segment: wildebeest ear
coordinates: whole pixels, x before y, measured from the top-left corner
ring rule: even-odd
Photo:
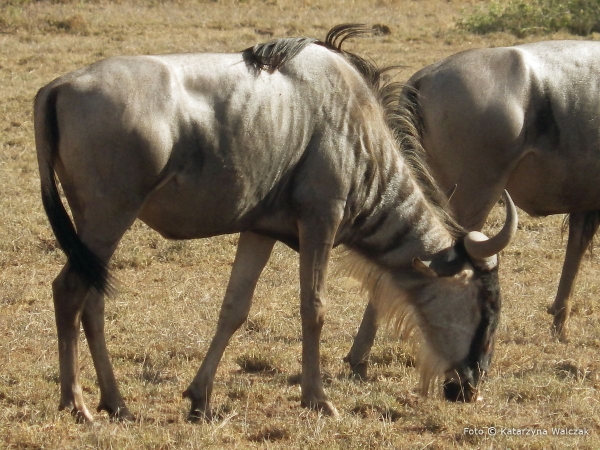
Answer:
[[[418,258],[416,256],[412,261],[413,268],[422,274],[426,276],[433,277],[438,277],[438,274],[431,268],[430,267],[431,261],[428,261],[424,262]]]
[[[431,261],[423,261],[416,257],[412,261],[413,268],[423,275],[430,277],[451,277],[459,273],[465,268],[465,264],[468,260],[467,256],[462,256],[461,252],[456,250],[453,246],[443,251],[435,255],[434,255]]]

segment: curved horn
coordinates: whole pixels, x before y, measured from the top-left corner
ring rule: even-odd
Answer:
[[[468,233],[464,240],[465,249],[472,259],[477,260],[483,260],[492,256],[498,253],[507,246],[516,233],[518,222],[518,218],[516,208],[508,192],[504,189],[503,196],[506,206],[506,220],[504,226],[497,235],[488,239],[484,234],[476,231]]]

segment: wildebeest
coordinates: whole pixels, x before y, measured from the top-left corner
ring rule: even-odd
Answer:
[[[457,221],[468,229],[481,229],[487,216],[505,188],[509,191],[516,205],[534,216],[568,213],[569,230],[566,255],[556,297],[548,311],[554,315],[553,329],[564,340],[573,285],[582,258],[600,224],[600,185],[597,181],[600,165],[600,42],[584,41],[547,41],[510,47],[468,50],[454,55],[419,70],[408,80],[400,98],[400,113],[413,123],[399,131],[411,144],[407,148],[426,160],[440,186],[445,189],[457,186],[449,204]],[[364,376],[366,360],[376,332],[375,313],[372,307],[368,307],[353,347],[346,359],[359,375]]]
[[[516,210],[507,196],[507,222],[500,233],[488,240],[480,232],[466,233],[441,209],[441,195],[435,191],[425,170],[403,159],[391,127],[395,112],[386,107],[398,87],[381,82],[381,71],[357,56],[341,50],[343,39],[366,30],[350,24],[332,28],[324,42],[306,38],[283,38],[233,54],[189,54],[109,58],[56,79],[39,91],[35,103],[35,128],[43,204],[53,230],[69,260],[53,284],[59,352],[61,408],[69,409],[78,420],[93,420],[83,401],[78,362],[78,335],[81,321],[97,373],[100,395],[98,410],[106,410],[113,419],[132,418],[118,389],[106,347],[104,332],[104,295],[112,289],[107,264],[123,234],[138,217],[168,239],[191,239],[240,232],[239,244],[215,334],[200,369],[183,395],[191,400],[190,420],[211,417],[210,400],[215,372],[230,337],[247,318],[254,289],[277,239],[300,252],[302,343],[301,404],[334,415],[338,413],[324,393],[320,371],[319,340],[324,318],[325,281],[331,248],[343,243],[348,248],[347,273],[361,277],[381,312],[396,325],[417,325],[424,337],[421,383],[425,392],[439,375],[447,377],[446,395],[470,401],[490,361],[501,302],[496,254],[509,242],[516,228]],[[64,190],[75,224],[70,220],[58,193],[56,175]]]

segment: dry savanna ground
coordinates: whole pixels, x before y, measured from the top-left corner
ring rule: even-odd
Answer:
[[[100,412],[92,426],[75,424],[68,413],[57,411],[59,396],[56,334],[50,284],[66,260],[50,232],[39,198],[31,106],[37,89],[61,74],[109,55],[204,51],[237,51],[275,36],[305,35],[323,38],[330,27],[343,21],[387,25],[392,34],[347,42],[346,48],[369,57],[381,64],[404,64],[397,78],[404,79],[423,65],[466,48],[515,44],[522,41],[509,34],[477,36],[456,30],[456,21],[481,5],[476,0],[319,0],[213,1],[21,2],[0,0],[0,447],[7,448],[272,448],[600,448],[600,316],[598,298],[600,286],[597,254],[585,258],[577,284],[569,344],[561,344],[549,334],[550,316],[545,312],[555,293],[565,247],[560,231],[562,217],[532,218],[522,214],[518,237],[502,255],[501,281],[505,299],[494,364],[484,390],[484,402],[466,405],[419,397],[410,346],[382,331],[375,344],[369,381],[354,381],[342,360],[351,344],[366,302],[356,282],[348,279],[331,279],[328,291],[328,314],[322,338],[322,356],[327,392],[340,411],[340,419],[327,418],[299,406],[300,336],[298,265],[296,254],[279,244],[258,286],[249,321],[233,338],[217,374],[213,399],[219,418],[210,423],[190,424],[185,420],[189,402],[180,396],[197,370],[211,338],[233,258],[237,235],[190,242],[168,242],[141,223],[136,223],[124,239],[111,265],[122,286],[119,295],[107,303],[106,321],[108,344],[123,394],[138,420],[127,424],[112,423]],[[82,336],[81,370],[85,399],[93,411],[99,398],[93,366]],[[512,428],[552,433],[552,428],[586,428],[589,436],[510,436]],[[501,210],[492,212],[487,230],[496,231],[504,216]],[[497,436],[487,434],[488,427],[497,427]],[[569,37],[560,33],[545,38]]]

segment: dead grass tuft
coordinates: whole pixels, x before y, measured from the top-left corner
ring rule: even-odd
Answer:
[[[236,362],[245,373],[268,373],[272,374],[280,372],[272,356],[260,353],[251,353],[242,355],[236,358]]]
[[[245,330],[250,333],[261,333],[267,331],[269,327],[266,318],[263,316],[257,315],[253,317],[248,317],[245,324]]]
[[[592,379],[593,373],[586,367],[582,367],[573,361],[561,361],[556,364],[555,370],[558,377],[562,379],[569,378],[573,378],[577,381],[581,381],[588,380]]]
[[[375,352],[370,357],[370,364],[374,365],[389,366],[393,364],[397,364],[412,368],[416,365],[415,356],[406,352],[405,346],[400,343],[396,345],[387,345]]]
[[[290,439],[290,434],[288,430],[284,428],[272,427],[265,427],[258,432],[254,434],[248,435],[248,440],[252,442],[258,442],[262,443],[267,442],[275,442]]]
[[[392,34],[391,28],[387,25],[383,24],[375,24],[372,26],[373,32],[374,34],[378,36],[388,35]]]
[[[359,404],[351,410],[352,414],[357,415],[364,419],[376,417],[378,420],[390,422],[395,422],[401,419],[407,415],[403,414],[400,410],[388,407],[383,407],[378,405],[364,404]]]
[[[72,34],[85,36],[91,34],[91,28],[88,22],[82,14],[76,14],[61,20],[49,20],[49,24],[59,30]]]

